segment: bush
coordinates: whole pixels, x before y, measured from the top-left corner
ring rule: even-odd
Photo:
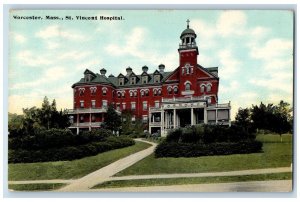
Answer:
[[[166,141],[169,142],[173,142],[196,143],[203,143],[226,142],[238,142],[242,141],[253,140],[255,139],[255,135],[252,134],[242,127],[238,126],[231,126],[231,127],[215,125],[201,125],[197,126],[192,126],[187,128],[172,130],[167,136]]]
[[[155,158],[164,157],[194,157],[205,156],[218,155],[241,154],[260,152],[262,149],[262,143],[257,141],[253,141],[233,142],[222,142],[206,144],[200,143],[197,144],[193,143],[185,143],[167,142],[163,142],[156,147],[155,152]]]
[[[71,146],[59,148],[52,148],[44,150],[26,150],[22,149],[14,150],[9,150],[9,160],[8,158],[9,163],[20,163],[41,162],[52,161],[71,160],[78,159],[83,157],[95,155],[99,153],[105,152],[111,150],[125,147],[130,146],[136,144],[133,140],[127,137],[115,137],[109,136],[105,141],[101,142],[94,142],[78,146],[77,147]]]
[[[76,146],[96,141],[102,141],[109,137],[109,136],[113,136],[112,132],[108,130],[104,129],[99,129],[88,131],[81,132],[80,134],[74,134],[68,129],[53,129],[45,130],[41,129],[39,130],[35,130],[33,134],[29,134],[21,137],[15,137],[9,138],[9,149],[14,149],[37,150],[44,149],[57,148],[71,146]]]

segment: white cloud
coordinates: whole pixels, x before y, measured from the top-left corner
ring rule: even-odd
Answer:
[[[63,27],[56,25],[53,25],[49,26],[44,29],[39,31],[35,34],[37,38],[38,37],[44,39],[49,39],[59,37],[66,39],[75,40],[84,40],[85,38],[84,36],[76,33],[78,31],[71,30],[73,31],[66,31]]]
[[[251,49],[250,54],[251,57],[257,59],[269,60],[273,60],[274,58],[283,57],[288,57],[290,58],[293,54],[293,42],[290,40],[276,38],[274,39],[275,38],[268,40],[265,44],[261,45],[255,44],[257,45],[253,45],[249,48]]]
[[[224,95],[226,93],[231,92],[237,90],[237,89],[239,85],[239,83],[237,81],[233,80],[233,82],[232,80],[228,86],[227,86],[223,84],[219,86],[219,93],[220,95]]]
[[[222,36],[227,37],[225,36],[238,35],[243,35],[244,33],[245,26],[247,22],[247,18],[243,11],[224,11],[220,16],[217,22],[216,26],[217,30],[216,31]]]
[[[218,53],[220,67],[219,70],[219,74],[224,78],[232,78],[234,74],[238,72],[240,68],[239,66],[241,66],[241,61],[240,61],[234,57],[231,50],[230,49],[226,49],[221,51]]]
[[[259,39],[266,36],[266,35],[270,33],[270,30],[269,29],[265,27],[258,26],[254,28],[248,33],[252,36],[250,37],[254,37],[254,39]]]
[[[75,60],[80,60],[85,58],[90,55],[91,55],[92,52],[90,51],[68,51],[64,53],[59,56],[58,59],[67,60],[65,59],[70,60],[68,59]]]
[[[43,75],[42,75],[37,79],[32,81],[21,83],[22,82],[10,86],[10,89],[22,89],[31,88],[39,86],[43,84],[49,84],[55,81],[65,77],[67,73],[65,69],[61,67],[55,67],[51,68],[48,68]]]
[[[82,72],[86,69],[90,69],[90,70],[98,68],[96,69],[99,70],[102,68],[101,65],[101,60],[99,59],[92,59],[94,60],[90,60],[83,63],[81,63],[76,66],[76,70],[82,70]]]
[[[27,40],[27,38],[21,34],[17,33],[12,33],[13,37],[13,39],[17,42],[22,44],[26,42]]]
[[[22,63],[27,66],[31,66],[34,67],[39,66],[48,65],[52,64],[53,60],[47,59],[48,58],[44,55],[36,54],[29,50],[23,50],[25,51],[20,51],[17,55],[17,59]]]
[[[47,41],[46,43],[47,49],[53,50],[54,49],[58,49],[60,46],[60,44],[56,42],[51,41]]]

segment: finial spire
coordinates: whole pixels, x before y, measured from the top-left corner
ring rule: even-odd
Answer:
[[[186,22],[187,22],[187,27],[189,30],[189,24],[190,20],[188,18]]]

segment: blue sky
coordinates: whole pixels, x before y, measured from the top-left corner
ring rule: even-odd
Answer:
[[[63,10],[57,11],[46,10],[34,11],[11,11],[10,21],[9,80],[9,112],[16,113],[21,113],[23,108],[35,106],[40,106],[44,96],[57,101],[58,108],[72,108],[72,92],[71,85],[81,78],[86,68],[98,73],[101,68],[107,68],[107,75],[112,74],[116,76],[120,73],[125,73],[125,69],[130,65],[135,73],[141,73],[141,67],[147,64],[150,72],[154,72],[158,65],[162,63],[166,65],[166,71],[171,71],[178,67],[179,56],[177,51],[180,40],[179,36],[186,27],[186,20],[190,19],[190,27],[195,30],[197,37],[196,41],[199,49],[198,63],[205,67],[219,67],[220,84],[219,97],[219,103],[232,102],[232,118],[239,107],[246,107],[263,102],[267,103],[271,102],[277,103],[282,99],[292,104],[293,84],[293,13],[289,11],[246,10],[240,11],[201,10],[187,11],[164,10],[156,11],[106,11],[102,10],[82,11]],[[36,15],[44,17],[48,15],[64,17],[73,16],[74,21],[58,20],[14,20],[13,15],[26,16]],[[75,20],[76,16],[122,16],[126,20],[118,21],[81,21]]]

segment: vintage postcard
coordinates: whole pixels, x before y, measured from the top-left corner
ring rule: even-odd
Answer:
[[[10,10],[9,14],[8,121],[8,191],[91,192],[291,192],[293,181],[293,81],[294,59],[294,13],[290,10]]]

